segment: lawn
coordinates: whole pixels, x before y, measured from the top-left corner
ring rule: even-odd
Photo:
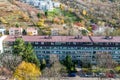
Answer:
[[[72,21],[73,22],[80,21],[79,17],[76,16],[73,12],[62,10],[60,8],[56,8],[52,11],[48,11],[48,17],[54,17],[52,18],[56,17],[60,17],[63,16],[65,20],[66,21],[70,21],[68,22]]]

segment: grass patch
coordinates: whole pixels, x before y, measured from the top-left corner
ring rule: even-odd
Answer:
[[[48,11],[48,17],[54,17],[52,18],[56,17],[60,17],[63,16],[65,20],[66,21],[70,22],[71,20],[73,22],[80,21],[79,17],[77,17],[75,13],[69,11],[61,10],[60,8],[56,8],[52,11]]]

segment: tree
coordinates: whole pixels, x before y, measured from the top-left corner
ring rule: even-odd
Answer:
[[[42,76],[45,77],[53,77],[54,79],[55,80],[60,80],[61,76],[62,72],[61,74],[61,69],[65,68],[59,61],[59,59],[57,55],[53,54],[51,54],[50,57],[50,64],[51,66],[50,67],[46,67],[42,72],[43,72]]]
[[[20,25],[17,23],[14,25],[18,28]]]
[[[13,77],[18,80],[38,80],[38,78],[41,74],[40,70],[39,69],[35,64],[23,61],[16,69],[14,73]]]
[[[102,52],[104,53],[101,52],[100,53],[96,53],[96,59],[97,63],[96,61],[98,67],[102,68],[111,69],[115,67],[117,63],[113,60],[111,54],[106,52]]]
[[[13,48],[13,54],[16,55],[21,56],[23,61],[25,61],[33,63],[37,65],[38,66],[40,66],[40,63],[35,53],[34,53],[32,45],[30,43],[26,43],[25,45],[25,43],[21,38],[17,38],[14,43]]]
[[[44,23],[44,19],[40,19],[38,23],[37,21],[37,26],[40,27],[46,25]]]
[[[19,56],[8,53],[4,53],[0,55],[0,63],[3,68],[5,68],[11,72],[13,72],[15,69],[19,64],[20,63],[22,62],[22,58]]]
[[[22,59],[25,61],[33,63],[37,65],[38,66],[40,66],[40,63],[35,53],[34,53],[32,45],[29,43],[25,44],[25,46],[24,55],[22,55]]]
[[[68,71],[68,72],[75,71],[75,65],[72,61],[71,56],[67,55],[65,59],[63,64],[65,65]]]
[[[17,38],[14,43],[13,48],[13,54],[15,55],[19,55],[20,56],[24,55],[25,47],[24,41],[20,38]]]
[[[45,11],[45,15],[47,18],[48,14],[48,11]]]
[[[24,29],[22,33],[23,35],[27,35],[27,33],[25,29]]]
[[[87,14],[86,10],[83,10],[82,14],[85,16]]]
[[[46,63],[45,59],[42,59],[40,67],[41,71],[42,70],[46,67]]]
[[[81,59],[82,65],[81,64],[82,68],[91,68],[91,58],[89,56],[91,55],[87,53],[82,52],[84,53],[84,57]]]
[[[41,16],[40,12],[39,14],[38,12],[37,17],[40,18]]]

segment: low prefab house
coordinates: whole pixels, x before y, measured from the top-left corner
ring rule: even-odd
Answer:
[[[9,35],[12,36],[16,36],[14,35],[18,36],[16,35],[22,35],[22,33],[23,29],[21,28],[17,28],[13,27],[15,28],[10,28],[9,31]]]

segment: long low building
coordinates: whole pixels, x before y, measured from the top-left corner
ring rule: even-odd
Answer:
[[[65,55],[69,55],[71,56],[73,60],[81,60],[85,59],[89,61],[94,64],[95,62],[96,64],[96,60],[95,55],[97,53],[101,53],[106,52],[110,54],[111,54],[112,58],[119,63],[120,63],[120,36],[114,36],[116,37],[108,36],[103,37],[105,36],[21,36],[23,37],[19,37],[21,38],[26,42],[30,42],[33,46],[35,52],[39,59],[45,58],[47,60],[49,59],[49,55],[52,54],[56,54],[58,55],[60,60],[64,59],[67,56]],[[14,41],[16,40],[16,37],[12,36],[8,36],[4,39],[3,44],[5,53],[6,51],[10,51],[11,50],[10,46],[12,46]]]

